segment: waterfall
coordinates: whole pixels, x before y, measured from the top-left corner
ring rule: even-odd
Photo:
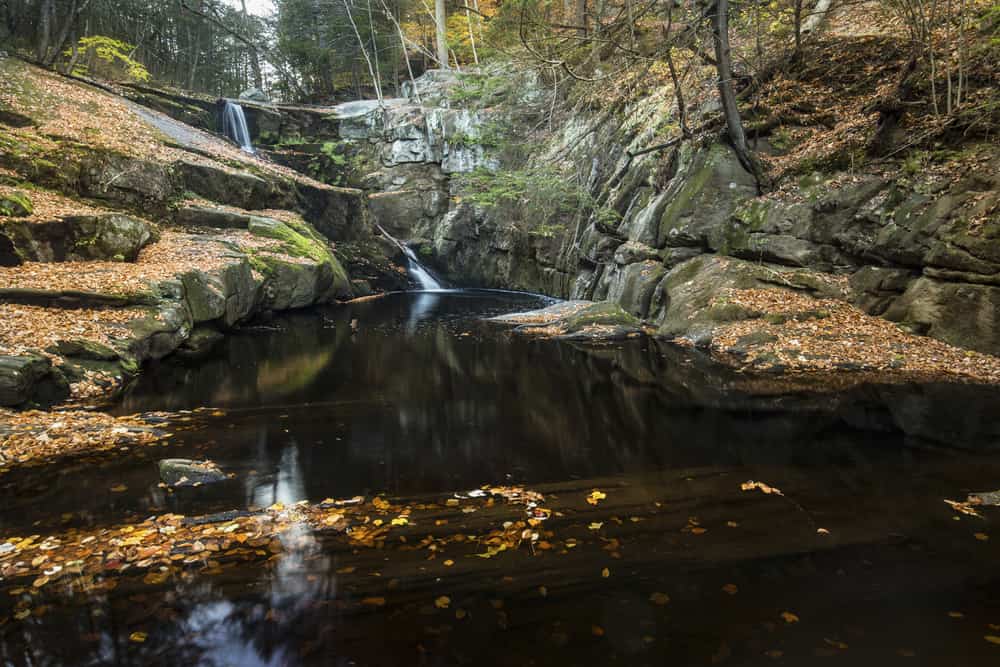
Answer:
[[[442,289],[442,285],[423,264],[421,264],[412,248],[402,245],[402,248],[407,258],[408,270],[410,274],[418,284],[422,290],[438,290]]]
[[[244,112],[242,106],[229,100],[225,100],[223,112],[223,133],[239,145],[241,149],[251,154],[255,153],[251,140]]]

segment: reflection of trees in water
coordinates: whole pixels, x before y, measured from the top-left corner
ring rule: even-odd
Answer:
[[[767,389],[694,353],[645,339],[612,346],[578,346],[524,338],[475,319],[484,302],[456,295],[424,294],[383,298],[277,320],[282,330],[235,337],[221,357],[197,367],[180,367],[181,380],[151,379],[147,387],[180,405],[265,406],[251,421],[232,413],[223,420],[237,427],[234,433],[217,437],[235,460],[253,459],[265,485],[281,477],[289,447],[305,473],[294,493],[336,495],[361,491],[442,488],[515,479],[536,481],[605,474],[653,466],[737,465],[758,463],[821,464],[871,456],[871,449],[900,444],[899,431],[963,446],[997,441],[996,400],[982,390],[948,387],[864,387],[819,395],[815,391]],[[252,451],[238,450],[258,438],[262,427],[269,440]],[[160,407],[164,399],[159,396],[142,407]]]

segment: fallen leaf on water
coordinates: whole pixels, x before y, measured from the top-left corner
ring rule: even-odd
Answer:
[[[654,604],[660,606],[666,605],[671,600],[667,594],[660,592],[655,592],[651,594],[649,600]]]
[[[775,659],[781,658],[785,654],[780,650],[773,649],[765,652],[764,655],[770,658]]]
[[[978,532],[974,534],[975,538],[980,541],[988,541],[990,536],[986,534],[981,532]]]
[[[409,519],[405,516],[402,516],[392,519],[391,524],[394,526],[404,526],[409,523]]]
[[[361,604],[369,606],[381,606],[385,605],[386,601],[384,597],[368,597],[361,600]]]
[[[352,573],[356,570],[356,566],[347,566],[337,569],[336,572],[338,574],[347,574]]]
[[[601,626],[597,625],[592,625],[591,630],[592,634],[597,637],[600,637],[604,635],[604,630]]]
[[[1000,636],[991,635],[987,635],[983,638],[988,642],[994,644],[1000,645]]]
[[[782,491],[781,491],[775,487],[770,486],[765,483],[750,480],[741,484],[741,490],[746,491],[755,490],[759,490],[766,494],[771,495],[769,494],[783,495]]]
[[[701,535],[707,532],[707,529],[699,526],[693,526],[689,529],[692,534],[697,535]]]
[[[450,605],[451,599],[447,596],[441,596],[435,599],[435,606],[440,609],[447,609]]]
[[[947,499],[943,501],[950,506],[954,510],[963,514],[979,518],[983,518],[972,506],[969,502],[960,502]]]
[[[604,578],[608,578],[610,575],[610,570],[607,568],[603,568],[601,572],[601,576]]]
[[[148,572],[143,578],[143,582],[150,585],[159,585],[166,581],[170,576],[169,572]]]
[[[456,619],[460,620],[464,619],[467,615],[467,612],[463,609],[457,609],[455,613],[455,615]]]
[[[734,595],[739,591],[738,587],[734,584],[730,583],[723,586],[721,590],[727,593],[727,594]]]
[[[816,532],[821,535],[828,535],[830,534],[828,530],[824,528],[818,528]]]
[[[130,634],[129,639],[133,642],[140,643],[145,642],[148,636],[146,632],[137,631]]]
[[[538,590],[540,595],[543,597],[547,597],[547,592],[548,594],[547,588],[544,586],[540,586]]]
[[[116,493],[120,493],[126,491],[128,487],[124,484],[120,484],[110,487],[109,491]]]
[[[791,624],[799,622],[799,617],[795,614],[788,611],[783,611],[780,615],[786,623]]]
[[[588,525],[589,530],[596,531],[601,529],[603,525],[603,522],[593,522]]]
[[[586,500],[589,504],[596,506],[600,501],[606,499],[607,495],[599,490],[595,489],[588,496]]]
[[[837,640],[833,640],[828,638],[824,638],[824,642],[831,646],[841,650],[848,650],[848,644]]]
[[[41,588],[50,581],[49,577],[43,576],[34,580],[32,585],[36,588]]]
[[[443,565],[447,567],[450,567],[454,565],[454,561],[450,559],[443,561]]]
[[[964,614],[962,612],[954,611],[948,611],[948,616],[952,618],[959,619],[964,618]]]
[[[734,521],[727,521],[726,525],[731,528],[734,528],[739,527],[739,523]]]

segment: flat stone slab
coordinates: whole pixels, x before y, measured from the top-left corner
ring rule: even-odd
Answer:
[[[562,340],[598,342],[602,341],[619,340],[639,335],[642,331],[640,321],[616,304],[609,302],[595,302],[579,300],[560,302],[546,308],[492,317],[490,321],[518,325],[514,331],[532,335],[550,336]]]

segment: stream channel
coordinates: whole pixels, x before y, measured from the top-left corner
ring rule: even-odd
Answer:
[[[109,460],[31,468],[6,474],[0,520],[8,534],[37,534],[121,524],[168,512],[192,516],[380,494],[395,503],[440,505],[439,519],[404,525],[375,548],[351,546],[340,536],[299,528],[280,555],[226,564],[213,574],[192,571],[154,584],[127,575],[111,590],[53,593],[27,621],[0,623],[0,660],[6,665],[573,665],[578,664],[669,665],[998,665],[1000,632],[1000,509],[983,508],[980,518],[957,513],[943,501],[1000,488],[1000,402],[996,388],[960,385],[785,386],[780,379],[742,377],[693,352],[643,337],[603,346],[523,337],[484,318],[548,305],[544,297],[475,290],[409,292],[288,315],[232,335],[209,358],[196,362],[166,360],[148,369],[113,409],[117,415],[169,410],[170,445],[135,449]],[[524,513],[520,506],[463,512],[446,501],[487,485],[529,489],[544,494],[552,515],[539,527],[543,538],[493,555],[477,538]],[[156,461],[165,457],[210,458],[232,477],[216,484],[166,490],[160,483]],[[0,583],[0,619],[10,617],[14,597]],[[783,493],[740,488],[752,479]]]

